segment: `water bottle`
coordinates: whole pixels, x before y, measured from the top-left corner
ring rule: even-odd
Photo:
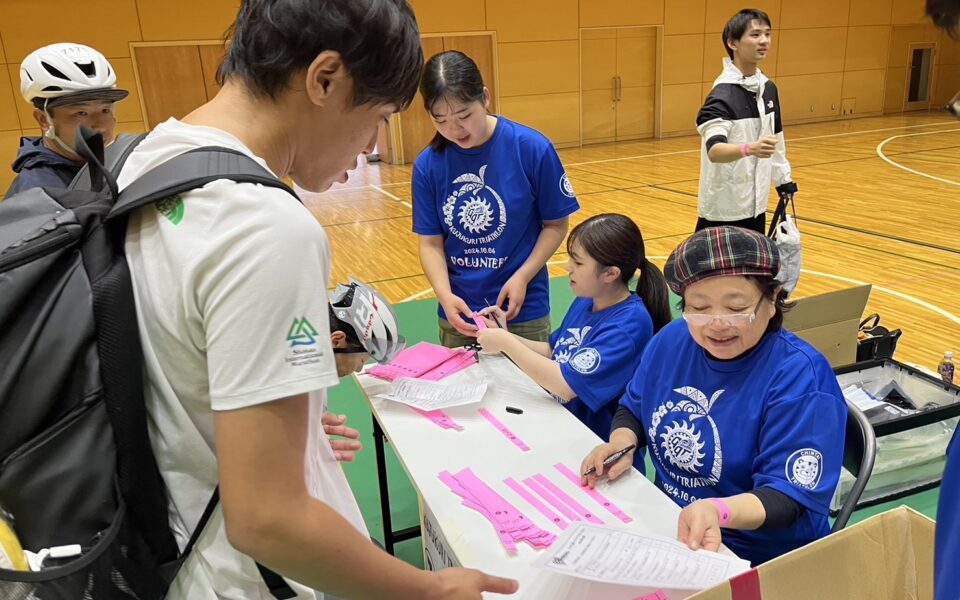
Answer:
[[[946,351],[943,358],[938,365],[938,372],[943,380],[948,383],[953,383],[955,370],[955,365],[952,359],[953,357],[953,352]]]

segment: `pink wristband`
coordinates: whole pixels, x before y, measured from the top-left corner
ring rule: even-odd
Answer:
[[[742,143],[740,147],[740,152],[742,157],[747,157],[748,155],[748,143]]]
[[[730,520],[731,516],[730,511],[727,505],[723,500],[716,498],[705,498],[709,501],[716,505],[719,511],[719,524],[721,527],[727,524]]]

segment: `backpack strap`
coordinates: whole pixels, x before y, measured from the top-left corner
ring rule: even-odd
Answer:
[[[208,183],[223,179],[246,183],[255,183],[284,190],[299,201],[295,192],[266,169],[244,153],[228,148],[209,146],[194,149],[179,155],[155,167],[134,181],[120,193],[114,206],[107,218],[112,219],[122,217],[137,209],[163,199],[202,187]],[[180,556],[167,575],[171,582],[179,567],[190,553],[219,502],[219,485],[212,494],[189,540]],[[296,597],[296,593],[281,576],[257,563],[257,568],[273,596],[278,600],[284,600]],[[118,165],[113,165],[119,170],[142,137],[134,141],[119,154]]]
[[[108,217],[110,219],[125,215],[132,211],[162,199],[202,187],[211,182],[223,179],[247,183],[255,183],[284,190],[297,199],[295,192],[266,169],[244,153],[228,148],[209,146],[194,149],[179,155],[155,167],[137,179],[122,191]]]
[[[103,166],[105,170],[109,172],[116,178],[129,156],[141,141],[146,137],[147,133],[139,134],[121,134],[109,145],[104,148]],[[93,187],[90,177],[90,169],[89,164],[85,163],[66,189],[73,190],[93,191]]]

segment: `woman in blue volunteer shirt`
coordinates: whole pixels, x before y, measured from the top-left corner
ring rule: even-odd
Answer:
[[[935,600],[955,600],[960,598],[960,571],[957,567],[957,562],[960,557],[960,433],[955,432],[947,450],[947,460],[941,484],[936,526],[935,559],[934,571],[935,575]]]
[[[656,484],[679,505],[678,539],[693,548],[719,549],[721,542],[741,557],[757,565],[828,534],[829,503],[837,484],[843,456],[846,408],[837,380],[826,359],[807,343],[781,328],[786,295],[774,278],[780,263],[775,243],[757,232],[729,226],[703,229],[679,245],[669,257],[663,271],[672,290],[680,295],[684,319],[669,324],[651,341],[615,415],[609,443],[599,446],[583,461],[583,472],[594,465],[598,472],[584,481],[592,486],[601,474],[614,479],[629,468],[629,454],[604,470],[603,459],[629,444],[647,444],[656,473]]]
[[[529,339],[546,341],[550,334],[548,280],[545,264],[559,246],[568,228],[568,216],[580,207],[552,144],[541,133],[487,112],[491,96],[474,61],[460,52],[450,51],[434,55],[425,65],[419,90],[438,134],[417,158],[413,168],[413,231],[419,235],[421,265],[439,300],[440,343],[449,347],[472,344],[477,330],[469,318],[489,302],[504,307],[513,331]]]
[[[566,267],[575,298],[561,325],[550,337],[549,343],[526,340],[496,326],[495,321],[487,319],[489,327],[478,332],[478,342],[487,352],[505,352],[526,374],[556,397],[575,415],[602,439],[608,436],[618,400],[639,364],[643,350],[654,334],[671,320],[666,282],[657,267],[647,260],[641,231],[631,219],[621,214],[601,214],[584,221],[572,230],[567,241],[568,261]],[[639,269],[636,294],[629,289],[628,283]],[[485,315],[503,312],[494,307],[481,312]],[[642,454],[638,453],[636,462],[642,471]]]

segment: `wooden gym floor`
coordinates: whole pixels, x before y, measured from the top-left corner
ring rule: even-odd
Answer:
[[[960,352],[960,310],[957,293],[960,288],[960,124],[943,113],[909,113],[898,115],[786,127],[787,151],[799,189],[795,202],[803,241],[803,271],[796,297],[868,283],[874,286],[865,314],[880,312],[884,326],[903,328],[897,359],[934,368],[945,350]],[[696,219],[700,137],[688,137],[599,145],[558,151],[582,206],[572,218],[572,225],[600,212],[621,212],[635,219],[644,234],[648,256],[661,267],[668,253],[693,230]],[[328,232],[333,252],[333,283],[354,276],[375,285],[393,303],[433,297],[418,260],[416,235],[411,232],[410,165],[396,166],[376,163],[359,167],[345,184],[322,194],[305,194],[304,200]],[[550,276],[564,276],[565,249],[563,245],[550,262]]]

